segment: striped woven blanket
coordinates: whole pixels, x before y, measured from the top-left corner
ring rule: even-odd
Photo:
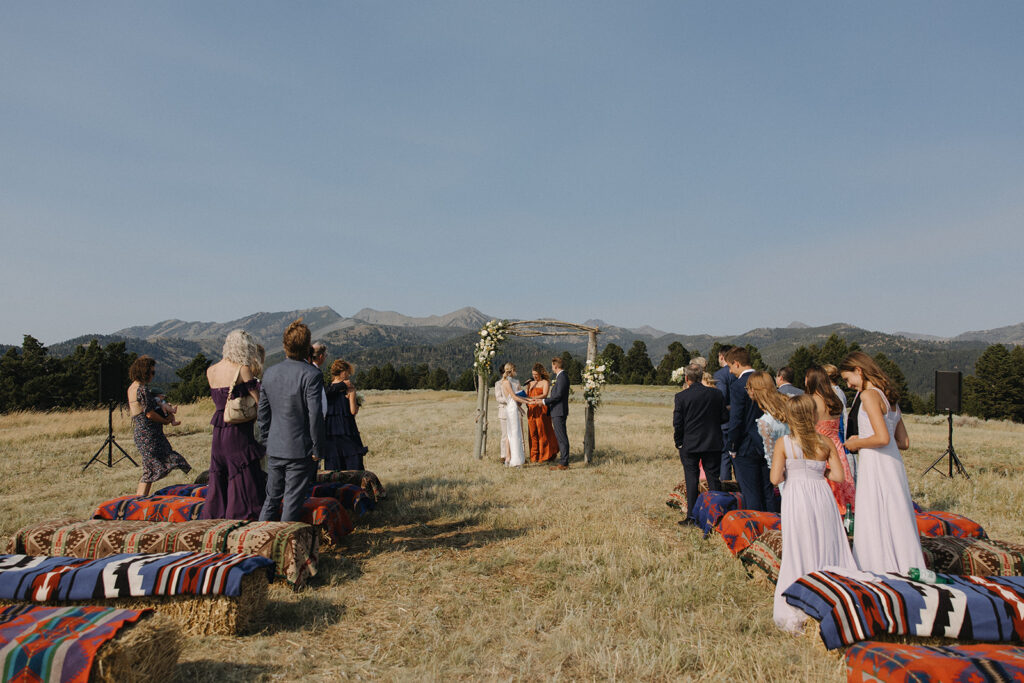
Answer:
[[[776,529],[781,530],[781,519],[779,514],[752,510],[732,510],[723,515],[718,525],[718,529],[724,542],[732,554],[736,555],[747,548],[752,543],[768,530]]]
[[[923,511],[916,514],[916,519],[919,535],[923,537],[948,536],[954,536],[968,538],[989,538],[980,524],[961,515],[942,511]]]
[[[207,484],[194,484],[181,484],[168,486],[155,491],[153,495],[160,496],[179,496],[205,498],[207,490]]]
[[[345,510],[359,516],[375,509],[375,500],[367,494],[365,490],[356,485],[336,482],[314,484],[310,487],[308,496],[313,497],[328,497],[337,499]]]
[[[892,573],[883,575],[861,572],[853,578],[826,571],[805,574],[783,593],[786,601],[820,622],[820,635],[827,648],[831,649],[885,635],[901,635],[995,642],[1024,642],[1024,577],[991,577],[942,575],[951,580],[950,584],[926,584]]]
[[[114,638],[124,625],[138,620],[147,610],[127,610],[88,606],[52,608],[48,607],[13,606],[0,609],[0,675],[3,681],[63,683],[87,683],[94,660],[100,647]]]
[[[937,647],[866,642],[856,644],[849,649],[846,655],[847,679],[848,683],[999,683],[1024,680],[1024,647],[984,644]]]
[[[269,570],[272,580],[274,563],[270,559],[258,556],[235,554],[178,552],[174,553],[146,554],[123,553],[93,560],[82,558],[17,555],[0,555],[0,599],[42,602],[55,600],[66,601],[183,595],[213,595],[236,596],[240,594],[242,578],[252,572]]]
[[[300,522],[252,522],[237,520],[199,520],[181,523],[135,521],[77,520],[53,520],[34,524],[19,529],[9,540],[6,552],[10,554],[65,556],[93,559],[124,553],[153,553],[185,551],[239,553],[271,558],[276,567],[277,574],[298,587],[317,572],[320,537],[315,528]]]

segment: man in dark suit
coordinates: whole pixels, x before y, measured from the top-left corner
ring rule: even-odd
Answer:
[[[267,369],[262,382],[258,407],[261,439],[266,445],[268,460],[267,496],[260,514],[260,521],[269,521],[281,505],[281,521],[301,521],[306,493],[313,480],[318,460],[324,456],[325,434],[321,400],[323,381],[321,372],[307,360],[310,356],[310,330],[299,319],[291,324],[284,333],[283,344],[286,356],[284,361]]]
[[[746,509],[774,512],[779,512],[778,499],[769,478],[769,468],[765,459],[763,442],[757,428],[756,421],[763,413],[756,403],[751,400],[746,390],[747,379],[753,370],[747,348],[735,347],[726,354],[726,360],[735,379],[730,386],[730,401],[728,431],[728,447],[733,460],[734,469]]]
[[[734,347],[729,344],[721,345],[718,355],[718,361],[720,368],[714,373],[715,386],[722,394],[727,410],[729,405],[729,389],[734,378],[725,359],[725,354]],[[733,466],[732,459],[727,448],[728,443],[727,434],[727,423],[721,425],[723,441],[723,447],[721,455],[720,476],[721,480],[729,480],[733,478]]]
[[[697,524],[693,514],[699,482],[699,469],[702,464],[710,490],[721,490],[719,471],[723,445],[721,425],[729,419],[723,395],[716,389],[702,385],[703,370],[700,365],[692,364],[685,368],[685,388],[675,395],[675,406],[673,418],[675,444],[683,466],[686,485],[688,513],[682,524]]]
[[[543,403],[548,406],[553,427],[560,452],[559,464],[550,466],[550,469],[565,470],[569,468],[569,440],[567,434],[566,420],[568,415],[570,386],[568,377],[562,366],[562,360],[559,356],[551,359],[551,367],[554,378],[552,388],[547,398],[543,399]]]

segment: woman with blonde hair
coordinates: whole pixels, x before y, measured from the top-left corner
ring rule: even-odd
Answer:
[[[235,519],[254,520],[258,518],[266,493],[266,477],[261,467],[261,462],[265,455],[265,448],[256,441],[254,434],[255,419],[244,423],[225,423],[224,410],[228,400],[247,394],[259,403],[259,381],[257,377],[262,371],[259,345],[250,333],[238,328],[227,335],[222,350],[222,359],[208,368],[207,377],[215,409],[211,422],[213,429],[208,487],[201,517],[205,519]]]
[[[854,537],[854,553],[861,570],[879,573],[896,572],[906,574],[911,567],[925,567],[906,473],[900,452],[909,448],[910,443],[898,404],[898,393],[890,380],[874,360],[862,352],[856,351],[849,354],[839,366],[840,374],[850,387],[860,393],[860,404],[857,414],[858,435],[848,437],[845,444],[847,449],[858,453],[859,467],[856,495],[857,510]]]
[[[791,584],[806,573],[834,567],[855,572],[857,568],[830,489],[825,482],[826,471],[830,481],[843,481],[844,475],[834,443],[816,431],[816,407],[812,398],[805,394],[788,399],[785,404],[790,433],[777,440],[774,449],[770,476],[772,484],[781,485],[785,482],[781,508],[783,554],[774,596],[774,621],[780,629],[798,633],[806,617],[805,613],[784,601],[783,593]]]
[[[807,395],[811,396],[816,408],[816,428],[818,433],[830,439],[837,448],[844,473],[844,480],[840,482],[829,481],[839,509],[844,511],[848,504],[855,511],[855,485],[851,468],[842,445],[840,426],[843,407],[832,388],[825,370],[815,365],[806,369],[804,382]]]
[[[525,464],[525,452],[519,410],[519,404],[528,404],[528,400],[518,395],[521,390],[512,385],[516,375],[516,369],[514,364],[510,362],[504,365],[502,377],[499,381],[501,392],[505,399],[504,407],[509,449],[509,457],[504,463],[510,467],[520,467]]]
[[[751,399],[760,407],[764,414],[756,420],[757,426],[763,442],[765,457],[770,468],[777,439],[789,433],[788,420],[786,408],[787,396],[779,392],[772,377],[769,373],[761,371],[754,371],[747,380],[746,390]]]

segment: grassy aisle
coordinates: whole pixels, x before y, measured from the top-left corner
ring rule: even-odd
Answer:
[[[612,386],[597,419],[598,460],[593,466],[557,473],[539,465],[512,472],[497,464],[497,424],[493,421],[488,460],[472,460],[474,398],[469,394],[425,392],[372,392],[358,420],[371,453],[366,463],[389,488],[389,500],[361,523],[342,549],[321,556],[321,573],[311,586],[297,593],[275,584],[260,633],[242,638],[191,638],[179,669],[180,680],[207,681],[270,679],[336,680],[340,678],[424,679],[459,678],[678,680],[707,678],[840,681],[845,677],[842,659],[826,653],[816,639],[783,635],[771,623],[771,591],[750,581],[720,542],[674,524],[679,515],[664,505],[666,494],[683,476],[671,442],[671,389]],[[96,501],[132,491],[139,472],[123,463],[112,470],[95,466],[82,475],[79,468],[105,436],[105,414],[82,412],[63,415],[0,416],[0,535],[34,519],[87,515]],[[975,478],[948,484],[934,474],[922,479],[920,471],[945,447],[945,424],[923,419],[907,425],[916,448],[907,457],[914,497],[928,506],[955,510],[983,522],[993,537],[1020,541],[1022,426],[974,424],[958,428],[957,447]],[[173,443],[198,470],[208,463],[210,403],[183,408],[184,426],[169,431]],[[575,459],[582,439],[582,407],[573,403],[569,424]],[[135,454],[125,418],[118,439]],[[168,484],[186,479],[174,473]]]

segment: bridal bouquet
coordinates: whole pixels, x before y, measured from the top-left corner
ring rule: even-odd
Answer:
[[[682,384],[685,380],[685,367],[681,367],[672,371],[670,379],[671,382],[677,384]]]
[[[509,320],[491,320],[483,326],[479,333],[480,339],[477,343],[474,350],[474,368],[477,374],[484,376],[490,373],[492,362],[501,342],[505,340],[509,327]]]
[[[606,374],[607,364],[603,362],[599,365],[593,361],[588,360],[582,372],[583,392],[584,399],[591,408],[596,410],[601,402],[601,396],[602,388],[606,382]]]

